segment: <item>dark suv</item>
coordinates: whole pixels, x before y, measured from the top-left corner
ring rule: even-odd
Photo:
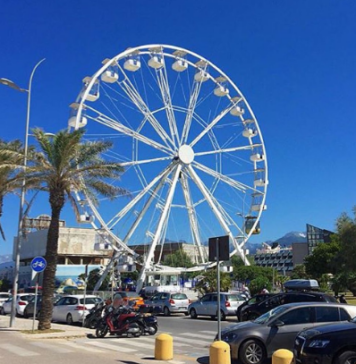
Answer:
[[[356,359],[356,318],[348,322],[335,323],[315,327],[311,329],[301,331],[296,338],[294,346],[294,356],[296,364],[307,364],[311,363],[336,364],[355,363]]]
[[[289,303],[308,302],[326,302],[339,303],[335,297],[319,292],[304,291],[302,292],[297,291],[293,292],[288,292],[280,293],[272,295],[261,301],[256,300],[254,303],[253,299],[254,297],[247,302],[237,308],[237,317],[240,322],[242,321],[253,320],[263,314],[276,307],[280,305]]]

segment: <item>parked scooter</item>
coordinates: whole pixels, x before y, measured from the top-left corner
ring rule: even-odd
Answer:
[[[102,318],[105,305],[105,303],[104,302],[100,302],[95,305],[89,312],[87,316],[85,317],[84,326],[91,329],[95,329]]]
[[[151,307],[143,305],[139,309],[137,314],[136,315],[136,321],[134,322],[137,322],[139,326],[141,331],[141,335],[149,334],[150,335],[155,335],[158,330],[158,323],[156,315],[161,312],[161,308],[159,307]]]
[[[99,322],[96,328],[96,335],[99,339],[105,337],[108,332],[112,335],[131,335],[135,337],[139,337],[141,335],[141,331],[140,327],[136,321],[137,319],[136,314],[127,308],[122,306],[115,308],[113,306],[109,306],[106,310],[104,317]]]

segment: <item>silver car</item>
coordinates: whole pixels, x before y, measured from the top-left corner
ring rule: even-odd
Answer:
[[[279,306],[267,312],[253,321],[242,322],[226,327],[221,333],[221,339],[230,345],[231,353],[231,359],[238,360],[244,364],[261,364],[277,350],[282,349],[292,350],[298,332],[304,329],[312,328],[322,324],[349,320],[356,315],[356,306],[344,304],[312,302],[305,302],[303,303],[292,303]]]
[[[188,308],[188,312],[192,319],[197,318],[197,316],[209,316],[213,318],[217,317],[218,313],[218,303],[217,301],[218,297],[217,293],[207,293],[201,298],[197,301],[192,303]],[[245,302],[245,296],[241,294],[224,293],[220,293],[220,303],[221,319],[225,320],[226,316],[236,316],[236,311],[238,306]]]
[[[166,292],[156,293],[151,299],[145,301],[145,305],[153,307],[159,307],[166,317],[172,313],[182,313],[188,316],[188,308],[190,301],[185,293],[181,293],[173,292],[172,293]]]

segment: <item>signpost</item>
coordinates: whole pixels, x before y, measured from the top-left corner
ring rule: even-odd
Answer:
[[[226,261],[230,259],[229,252],[229,236],[223,236],[219,237],[209,238],[209,261],[217,261],[217,307],[218,313],[217,311],[218,325],[218,340],[221,341],[221,317],[220,286],[220,261]]]
[[[35,320],[37,308],[38,285],[39,281],[39,276],[45,269],[47,265],[47,261],[43,257],[39,256],[32,259],[31,263],[31,267],[35,275],[36,282],[35,287],[35,294],[34,311],[33,316],[32,333],[34,330]]]

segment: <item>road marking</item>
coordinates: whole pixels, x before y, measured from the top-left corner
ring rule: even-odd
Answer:
[[[119,342],[116,346],[100,342],[94,341],[87,341],[88,344],[91,345],[99,347],[121,352],[132,353],[138,351],[135,349],[131,349],[118,346]]]
[[[178,336],[176,337],[174,337],[174,341],[179,341],[188,343],[192,346],[196,346],[196,344],[202,345],[204,346],[209,345],[213,342],[210,340],[200,340],[196,339],[192,340],[191,338],[185,338]]]
[[[6,343],[8,344],[1,344],[0,347],[1,348],[10,352],[17,355],[25,357],[26,356],[38,356],[41,354],[31,351],[27,350],[22,347],[17,346],[10,344]]]
[[[133,340],[131,339],[117,339],[118,344],[123,343],[129,345],[134,345],[132,346],[148,349],[154,349],[155,347],[154,343],[153,345],[152,343],[152,339],[151,342],[150,340],[151,344],[145,344],[141,342],[144,340],[140,339],[137,338]]]
[[[204,339],[211,340],[212,343],[214,340],[214,338],[216,334],[212,337],[212,335],[205,335],[200,333],[202,332],[196,332],[198,333],[193,334],[195,333],[185,333],[180,335],[185,336],[192,337],[196,338],[196,337]]]
[[[172,360],[167,361],[172,364],[184,364],[186,363],[182,361]]]
[[[71,353],[74,351],[72,350],[56,346],[51,344],[40,342],[34,342],[30,344],[38,347],[46,349],[59,353]]]
[[[205,333],[215,335],[217,334],[217,331],[200,331],[198,332]]]
[[[76,343],[68,341],[63,341],[65,342],[58,341],[57,343],[71,347],[81,351],[82,350],[83,350],[91,352],[99,353],[103,353],[104,351],[97,349],[89,347],[84,346],[80,346]]]

